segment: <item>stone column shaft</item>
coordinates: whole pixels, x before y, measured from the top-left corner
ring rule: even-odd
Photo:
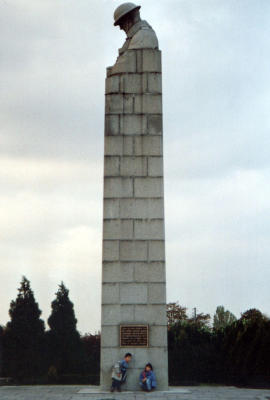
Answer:
[[[147,49],[126,51],[124,62],[119,62],[107,70],[106,89],[105,133],[103,239],[102,306],[101,367],[101,387],[109,388],[111,381],[110,375],[112,365],[123,357],[124,353],[131,352],[134,356],[128,374],[127,389],[136,391],[139,387],[139,374],[147,362],[151,362],[155,369],[159,389],[166,389],[168,385],[166,297],[164,224],[163,156],[162,123],[161,54],[159,50]],[[149,324],[149,348],[119,348],[119,328],[120,324]]]

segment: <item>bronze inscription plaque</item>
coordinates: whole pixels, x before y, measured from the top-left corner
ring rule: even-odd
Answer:
[[[121,325],[120,328],[120,347],[148,347],[148,325]]]

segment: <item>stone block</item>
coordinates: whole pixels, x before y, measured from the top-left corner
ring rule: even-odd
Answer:
[[[116,241],[113,241],[103,240],[103,261],[115,261],[119,260],[119,242],[115,240]]]
[[[164,214],[163,207],[163,199],[121,199],[119,204],[120,208],[120,218],[135,218],[144,219],[163,218]]]
[[[103,283],[102,288],[102,304],[119,304],[119,284],[117,283]]]
[[[166,359],[166,364],[168,363],[167,346],[165,347],[158,347],[150,348],[149,351],[149,356],[152,361],[153,364],[157,370],[157,372],[159,368],[163,368],[164,370],[164,362]]]
[[[106,115],[105,120],[105,136],[116,135],[118,135],[120,130],[119,117],[119,115]]]
[[[128,156],[130,157],[122,157],[121,162],[120,170],[121,176],[146,176],[147,174],[147,158],[145,157],[134,157]]]
[[[142,50],[138,49],[136,52],[136,71],[140,73],[144,72],[142,70],[142,61],[143,63],[142,54]]]
[[[121,94],[109,94],[107,95],[106,96],[106,101],[105,110],[106,114],[116,114],[123,113],[124,107],[124,102],[123,95]]]
[[[118,360],[122,358],[121,350],[113,347],[114,348],[104,348],[104,351],[101,352],[101,370],[107,373],[111,372],[110,373],[110,385],[111,383],[111,373],[112,367],[115,363]]]
[[[134,186],[135,196],[135,197],[144,198],[163,197],[163,179],[161,178],[152,178],[149,177],[145,178],[135,178]]]
[[[103,237],[105,240],[108,239],[132,239],[133,237],[133,221],[131,220],[119,220],[113,219],[111,220],[104,220],[103,225]]]
[[[113,93],[119,93],[120,83],[120,77],[116,75],[107,78],[105,84],[105,88],[106,94]]]
[[[148,76],[148,92],[151,93],[162,93],[162,89],[161,74],[159,73],[149,73]]]
[[[134,282],[144,282],[148,283],[149,274],[148,271],[148,262],[138,262],[133,264],[134,276]]]
[[[101,337],[101,345],[103,348],[110,347],[118,347],[119,345],[119,327],[117,326],[104,326],[102,330]]]
[[[134,110],[134,95],[132,94],[127,94],[123,95],[123,110],[124,114],[132,114]]]
[[[125,115],[121,117],[120,130],[121,134],[129,135],[140,134],[141,134],[141,124],[142,116],[140,115]]]
[[[105,139],[105,156],[108,155],[122,155],[123,151],[123,137],[121,136],[106,136]]]
[[[168,362],[168,357],[166,354],[165,359],[163,357],[163,362],[165,361],[166,366],[164,368],[164,365],[159,368],[157,368],[156,367],[155,372],[158,382],[158,390],[168,391],[168,367],[167,369]],[[176,396],[173,398],[172,396],[171,400],[178,400],[177,397],[179,398],[179,396],[177,393]]]
[[[142,93],[147,93],[149,91],[148,88],[148,73],[143,73],[141,74],[142,80]]]
[[[147,247],[147,242],[145,241],[121,241],[120,244],[120,257],[121,261],[146,261],[147,259],[147,252],[148,254]]]
[[[104,219],[116,219],[120,217],[120,212],[119,199],[104,199],[103,216]]]
[[[155,177],[162,177],[163,175],[163,157],[158,157],[148,157],[148,176]]]
[[[134,109],[135,113],[154,114],[161,114],[162,112],[162,96],[159,94],[145,94],[141,96],[139,95],[135,96]]]
[[[151,49],[143,49],[142,52],[142,71],[139,72],[161,72],[161,53],[159,50]]]
[[[133,359],[134,367],[139,369],[141,373],[144,368],[146,363],[148,362],[152,362],[151,359],[151,349],[149,348],[134,348],[133,353],[134,355]]]
[[[137,282],[165,282],[165,264],[162,262],[153,262],[149,263],[138,263],[134,264],[134,281]]]
[[[129,264],[118,262],[114,263],[112,262],[108,263],[104,262],[103,265],[103,270],[102,281],[106,283],[113,282],[133,282],[134,280],[134,266],[133,264]]]
[[[110,325],[115,325],[119,324],[121,320],[120,315],[120,305],[105,305],[105,303],[102,307],[101,321],[101,325],[103,326]]]
[[[163,347],[167,346],[168,339],[167,336],[167,328],[163,326],[151,326],[149,329],[149,338],[150,346],[159,347]]]
[[[149,244],[149,261],[165,261],[165,245],[164,241],[150,241]]]
[[[104,175],[107,176],[119,176],[120,174],[120,160],[118,156],[106,156],[104,160]]]
[[[140,74],[125,74],[121,76],[121,85],[120,87],[122,92],[127,93],[141,93],[142,91],[142,79]]]
[[[162,220],[157,219],[153,220],[135,220],[134,223],[134,238],[137,239],[145,240],[154,239],[164,239],[164,221]]]
[[[131,178],[110,178],[105,177],[104,182],[104,198],[119,198],[132,197],[133,195],[133,182]]]
[[[102,306],[102,314],[101,318],[102,322],[102,326],[114,325],[118,325],[122,323],[130,323],[134,322],[134,313],[135,305],[122,305],[118,304],[114,305],[106,305],[106,304]]]
[[[138,368],[142,370],[144,368],[147,361],[150,361],[153,365],[156,372],[156,368],[164,367],[164,357],[167,358],[167,353],[166,348],[162,347],[150,347],[148,348],[140,348],[134,349],[134,355],[133,364],[134,362],[136,368]]]
[[[117,61],[110,71],[110,75],[112,75],[120,73],[135,73],[136,71],[136,50],[127,50],[124,54],[118,57]]]
[[[163,126],[162,125],[162,115],[148,115],[148,133],[151,135],[162,135]]]
[[[146,133],[147,131],[147,121],[146,116],[142,115],[126,114],[128,115],[125,115],[121,116],[120,123],[120,130],[121,134],[128,135],[141,135]]]
[[[147,304],[148,297],[147,294],[148,293],[147,284],[141,283],[122,283],[120,286],[120,303],[123,304]]]
[[[123,390],[124,392],[121,398],[124,400],[145,400],[145,396],[143,397],[144,398],[140,397],[142,395],[138,377],[139,377],[141,372],[142,372],[140,368],[135,368],[135,364],[134,360],[129,364],[131,364],[129,368],[127,381],[126,382],[123,386]],[[130,348],[123,348],[123,354],[130,351]],[[116,400],[120,399],[120,395],[119,397],[114,396],[116,397],[112,398]],[[132,348],[132,354],[134,354],[134,350]],[[132,389],[133,393],[129,391]],[[134,390],[136,390],[136,394],[135,395]],[[134,357],[136,357],[135,354]]]
[[[148,288],[149,303],[152,304],[166,304],[166,290],[165,283],[149,283]]]
[[[163,155],[162,154],[162,137],[160,136],[136,136],[134,139],[134,143],[135,143],[134,147],[135,151],[135,155],[159,156]]]
[[[131,137],[123,136],[123,155],[127,156],[128,155],[133,155],[133,137]]]
[[[134,317],[135,309],[135,305],[131,305],[123,304],[120,307],[120,324],[126,324],[131,323],[135,321]]]
[[[135,321],[142,323],[147,323],[150,325],[162,325],[167,326],[167,322],[166,309],[165,305],[135,305]]]

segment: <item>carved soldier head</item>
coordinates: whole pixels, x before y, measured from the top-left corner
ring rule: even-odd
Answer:
[[[118,7],[117,8],[114,13],[114,24],[115,26],[119,25],[120,29],[124,30],[127,33],[131,27],[140,21],[140,11],[141,6],[138,6],[133,3],[124,3]]]

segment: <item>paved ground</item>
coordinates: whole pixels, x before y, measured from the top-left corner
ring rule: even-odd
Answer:
[[[148,398],[152,400],[156,399],[159,400],[270,400],[270,390],[246,389],[240,389],[233,387],[213,387],[209,386],[193,387],[170,388],[170,392],[136,393],[129,392],[115,393],[105,393],[99,392],[98,387],[88,386],[2,386],[0,389],[0,400],[88,400],[145,400]]]

